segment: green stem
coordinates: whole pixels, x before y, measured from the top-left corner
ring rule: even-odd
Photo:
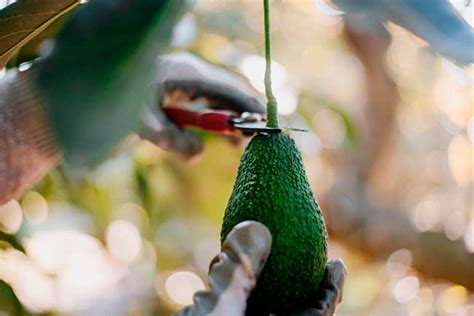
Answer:
[[[265,88],[267,99],[267,122],[266,126],[271,128],[275,128],[279,127],[278,118],[277,102],[272,90],[271,71],[271,41],[269,3],[269,0],[264,0],[264,17],[265,39],[265,52],[266,66],[264,84],[265,82]]]

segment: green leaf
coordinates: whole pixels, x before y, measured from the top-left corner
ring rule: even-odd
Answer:
[[[24,311],[18,299],[15,295],[12,288],[6,283],[0,279],[0,315],[30,315]]]
[[[39,34],[32,39],[21,48],[15,56],[10,60],[9,65],[13,59],[15,63],[14,67],[18,67],[22,63],[30,61],[35,59],[40,56],[41,47],[44,42],[53,38],[57,35],[57,34],[63,27],[65,23],[71,16],[74,11],[74,9],[58,18]]]
[[[4,67],[12,56],[23,46],[44,30],[57,19],[75,8],[80,4],[79,0],[20,0],[0,10],[0,69]]]
[[[124,137],[138,127],[141,113],[145,104],[155,102],[157,93],[155,84],[156,62],[157,55],[167,49],[173,26],[187,7],[188,0],[98,0],[92,1],[78,9],[60,33],[50,55],[41,61],[37,78],[38,94],[46,106],[55,133],[62,147],[66,162],[77,165],[83,165],[97,160],[110,150]]]

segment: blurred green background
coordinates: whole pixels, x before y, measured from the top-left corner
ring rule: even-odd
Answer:
[[[474,95],[472,66],[463,69],[433,53],[424,42],[395,25],[387,25],[393,39],[385,46],[386,39],[347,30],[340,16],[324,11],[309,0],[279,0],[272,3],[274,86],[284,124],[311,130],[293,135],[304,155],[308,177],[325,214],[330,234],[330,257],[343,257],[348,269],[344,300],[338,315],[474,315],[474,216],[473,193],[474,171]],[[46,314],[51,315],[167,315],[192,302],[192,293],[206,287],[208,263],[219,250],[219,232],[224,209],[231,192],[242,150],[220,137],[205,134],[206,152],[198,161],[185,162],[131,135],[115,153],[93,169],[72,172],[61,166],[20,199],[0,208],[0,315]],[[250,0],[199,0],[193,11],[185,16],[175,30],[172,50],[187,50],[242,73],[256,89],[263,91],[263,35],[261,2]],[[468,22],[474,23],[472,7],[460,7]],[[354,43],[366,41],[368,49],[359,51]]]

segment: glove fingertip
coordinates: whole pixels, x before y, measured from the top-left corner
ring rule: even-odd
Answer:
[[[270,232],[266,226],[258,222],[252,221],[246,221],[238,224],[231,230],[223,244],[222,249],[229,249],[233,254],[240,255],[244,254],[246,257],[250,258],[251,267],[256,277],[258,277],[270,253],[271,249],[272,237]]]

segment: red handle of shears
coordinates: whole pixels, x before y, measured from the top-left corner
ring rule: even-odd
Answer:
[[[235,129],[229,124],[229,119],[236,114],[233,112],[221,110],[198,111],[194,111],[176,107],[165,107],[163,110],[169,119],[179,126],[184,127],[192,127],[202,129],[206,131],[222,134],[231,134],[235,133]]]

